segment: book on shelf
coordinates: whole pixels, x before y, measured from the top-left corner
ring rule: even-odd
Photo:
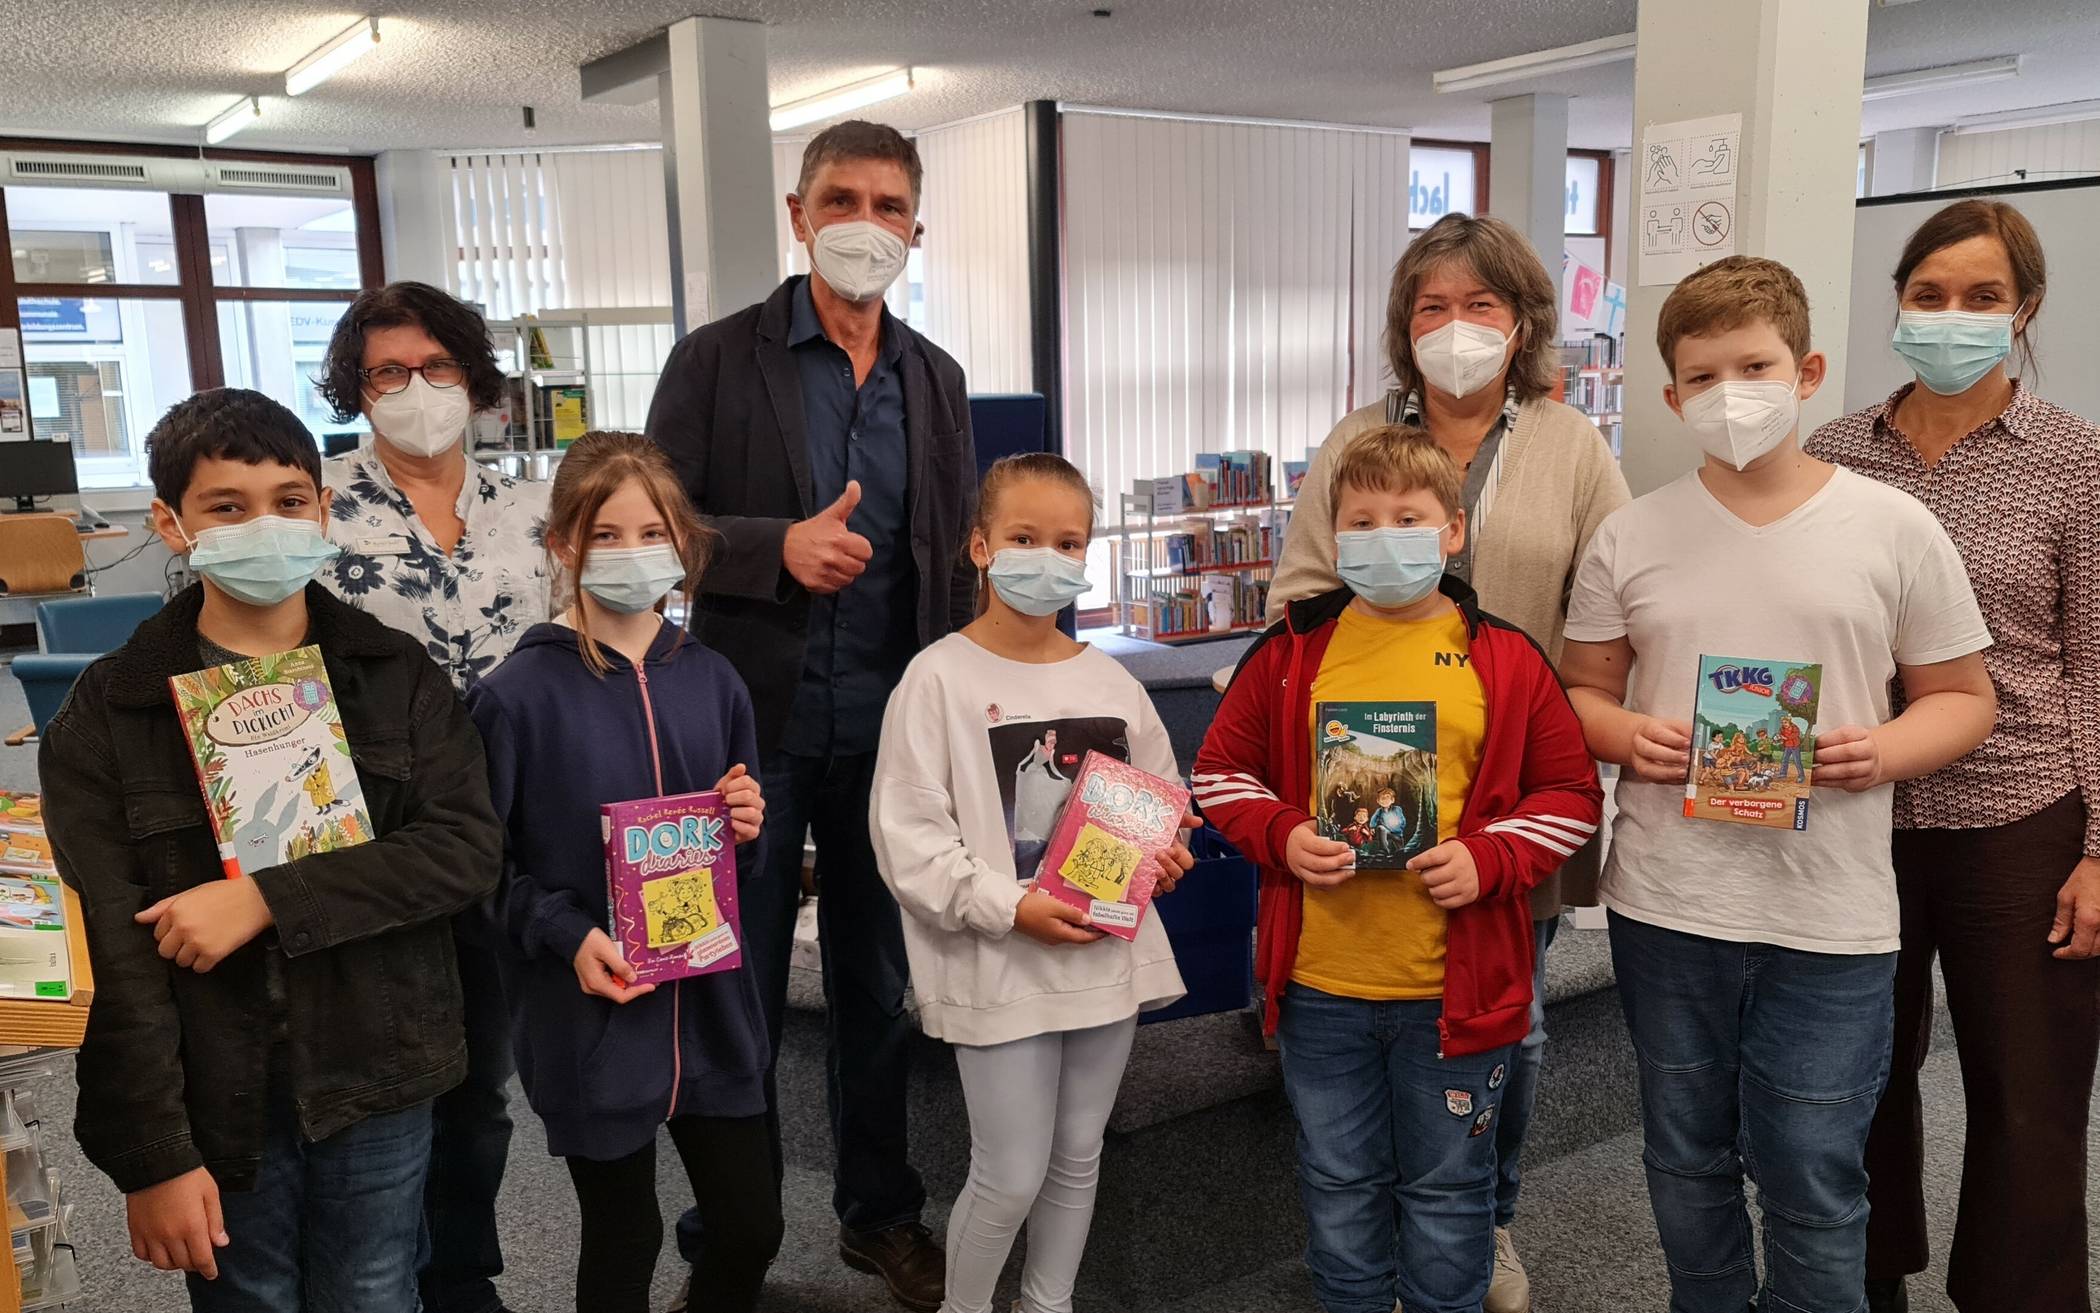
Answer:
[[[230,878],[307,856],[364,843],[375,837],[341,716],[319,647],[309,646],[169,677],[226,876]]]
[[[1807,829],[1813,788],[1814,750],[1822,680],[1821,664],[1743,658],[1701,656],[1693,719],[1693,764],[1686,784],[1685,817],[1796,831]]]
[[[729,809],[719,792],[708,791],[602,805],[601,820],[607,870],[610,934],[635,973],[635,983],[657,983],[736,969],[743,961],[734,838]]]
[[[1436,703],[1423,701],[1323,702],[1316,704],[1313,776],[1318,834],[1350,845],[1358,869],[1404,869],[1408,860],[1439,842]]]
[[[1134,480],[1133,495],[1141,507],[1147,507],[1152,515],[1176,515],[1187,507],[1188,487],[1184,478],[1177,475]]]
[[[94,993],[93,976],[86,945],[84,912],[76,892],[61,882],[43,829],[30,829],[31,819],[41,825],[42,809],[38,794],[0,794],[0,812],[9,842],[17,844],[6,875],[0,875],[0,1046],[77,1047],[82,1041]]]
[[[43,829],[0,819],[0,875],[15,875],[36,878],[49,874],[54,870],[49,838]]]
[[[1039,868],[1036,888],[1088,914],[1094,928],[1121,939],[1134,940],[1152,899],[1157,879],[1159,856],[1174,844],[1191,795],[1177,782],[1158,777],[1092,749],[1084,757],[1055,822]]]
[[[1283,462],[1284,486],[1284,498],[1295,499],[1301,494],[1302,485],[1309,467],[1309,460]]]

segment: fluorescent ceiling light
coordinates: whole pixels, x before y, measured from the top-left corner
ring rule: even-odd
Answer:
[[[1634,59],[1636,34],[1627,33],[1585,42],[1439,71],[1432,76],[1436,93],[1463,92]]]
[[[243,98],[234,106],[213,119],[205,126],[204,133],[207,144],[217,144],[252,125],[261,118],[259,99],[253,96]]]
[[[1957,134],[1969,134],[2023,127],[2035,127],[2100,119],[2100,99],[2060,103],[1974,115],[1958,120],[1952,130]]]
[[[1865,78],[1862,99],[1869,101],[1995,82],[2017,77],[2020,67],[2020,56],[2013,55],[1876,76]]]
[[[913,74],[910,68],[900,68],[811,97],[786,103],[771,109],[770,124],[772,131],[783,131],[839,116],[903,94],[913,88]]]
[[[380,39],[377,17],[366,17],[299,61],[285,75],[286,95],[298,96],[318,86],[376,47]]]

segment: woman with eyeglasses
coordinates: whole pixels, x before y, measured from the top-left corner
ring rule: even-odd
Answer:
[[[543,540],[549,485],[508,479],[469,459],[467,438],[473,412],[501,404],[505,387],[481,313],[441,290],[418,282],[399,282],[361,294],[339,321],[316,381],[339,423],[365,416],[374,432],[357,449],[324,462],[324,482],[333,491],[329,535],[344,550],[317,578],[341,598],[422,642],[462,694],[506,657],[519,635],[546,617],[549,589]],[[514,1066],[492,932],[479,913],[469,911],[454,924],[470,1060],[466,1081],[436,1101],[433,1152],[427,1188],[422,1303],[428,1313],[482,1313],[501,1306],[492,1279],[503,1268],[494,1210],[511,1136],[506,1087]]]

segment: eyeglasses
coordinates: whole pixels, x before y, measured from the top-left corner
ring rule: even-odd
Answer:
[[[358,371],[360,377],[376,394],[387,395],[401,392],[408,386],[412,375],[421,374],[427,384],[435,388],[447,389],[459,386],[465,379],[465,367],[456,360],[432,360],[420,367],[386,365]]]

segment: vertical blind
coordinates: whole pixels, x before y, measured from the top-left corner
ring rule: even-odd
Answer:
[[[455,294],[482,306],[491,319],[508,319],[570,303],[559,249],[561,226],[559,204],[544,156],[537,153],[460,155],[451,158],[451,187],[441,189],[443,230],[457,249]]]
[[[917,143],[925,173],[920,210],[926,233],[924,241],[923,331],[963,365],[972,392],[1015,392],[1033,389],[1031,301],[1029,285],[1026,144],[1024,113],[1018,108],[920,134]]]
[[[2027,182],[2100,173],[2100,118],[2081,121],[1977,133],[1949,133],[1940,139],[1936,187],[1941,189],[1993,183],[2005,184],[2022,180],[2018,171],[2025,170]]]
[[[1135,478],[1186,472],[1199,452],[1254,448],[1280,461],[1301,459],[1345,412],[1378,396],[1384,371],[1379,345],[1389,273],[1407,238],[1407,136],[1398,133],[1073,112],[1063,115],[1067,450],[1112,505]]]

